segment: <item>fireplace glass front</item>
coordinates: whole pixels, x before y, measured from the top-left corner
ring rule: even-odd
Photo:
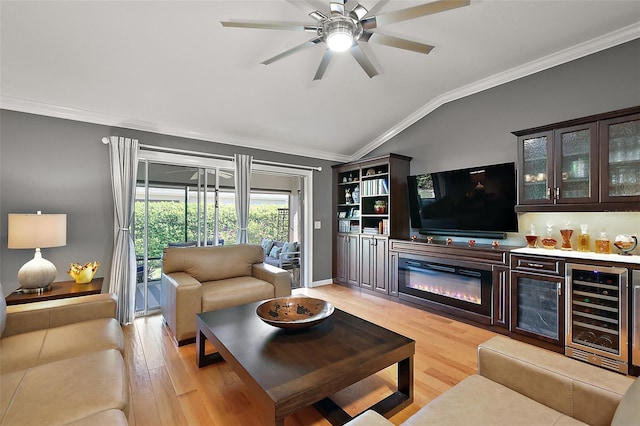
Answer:
[[[401,257],[399,263],[399,291],[423,299],[485,315],[490,315],[491,297],[491,271],[431,262],[423,260],[417,260]]]

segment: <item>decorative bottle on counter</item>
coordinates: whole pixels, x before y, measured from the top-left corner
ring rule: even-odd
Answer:
[[[587,232],[588,226],[587,224],[580,224],[581,232],[578,236],[578,245],[577,250],[580,252],[589,252],[590,250],[590,236]]]
[[[570,228],[570,223],[571,222],[567,221],[564,227],[565,228],[560,229],[561,239],[562,237],[561,249],[564,250],[573,250],[571,240],[573,233],[573,229]]]
[[[602,254],[611,254],[611,245],[610,240],[606,232],[603,229],[598,237],[595,242],[595,252]]]
[[[536,234],[535,225],[531,224],[530,230],[529,234],[525,235],[525,236],[527,243],[527,247],[531,248],[535,248],[539,245],[537,245],[538,241],[538,237]]]
[[[553,228],[553,224],[550,220],[546,224],[547,232],[547,236],[541,240],[543,248],[548,249],[553,249],[556,247],[557,241],[555,238],[553,238],[552,232]]]

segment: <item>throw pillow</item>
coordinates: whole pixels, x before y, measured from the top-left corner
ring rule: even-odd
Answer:
[[[6,322],[6,302],[5,297],[3,291],[2,285],[0,282],[0,337],[1,337],[4,331]]]
[[[267,239],[263,239],[261,243],[262,246],[265,254],[270,254],[272,248],[274,243],[273,240]]]
[[[269,254],[269,256],[274,258],[278,258],[282,249],[281,247],[273,246]]]
[[[297,252],[297,243],[293,242],[293,243],[286,242],[285,244],[284,242],[282,249],[282,253],[290,253]],[[296,257],[293,255],[285,255],[282,257],[286,260],[290,260]]]

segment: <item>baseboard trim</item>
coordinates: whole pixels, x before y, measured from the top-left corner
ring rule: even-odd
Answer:
[[[327,285],[333,284],[333,280],[331,279],[326,279],[328,280],[312,281],[309,287],[312,288]]]

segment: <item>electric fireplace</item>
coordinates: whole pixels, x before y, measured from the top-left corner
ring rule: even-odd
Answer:
[[[398,282],[400,295],[410,295],[409,300],[415,302],[428,301],[430,306],[437,308],[441,306],[447,306],[490,317],[491,313],[491,306],[492,278],[490,269],[480,269],[481,266],[467,267],[454,264],[447,264],[446,260],[440,259],[436,262],[425,259],[415,259],[400,256],[398,270],[399,276]]]

